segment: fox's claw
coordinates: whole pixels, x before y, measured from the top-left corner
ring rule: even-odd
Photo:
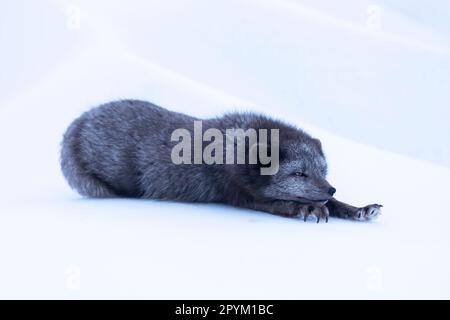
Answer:
[[[316,217],[317,221],[317,223],[319,223],[321,219],[324,219],[326,223],[328,222],[329,212],[327,207],[323,205],[307,205],[303,207],[302,207],[299,213],[303,216],[303,220],[306,222],[309,216],[311,215]]]
[[[373,219],[381,215],[381,208],[384,206],[377,204],[373,204],[358,209],[355,214],[354,217],[355,220],[364,221]]]

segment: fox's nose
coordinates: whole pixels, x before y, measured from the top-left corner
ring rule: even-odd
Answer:
[[[331,196],[332,196],[336,193],[336,189],[334,187],[330,187],[328,190],[328,194]]]

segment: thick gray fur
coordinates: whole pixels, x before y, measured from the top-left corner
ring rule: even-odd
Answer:
[[[265,176],[259,174],[260,165],[205,165],[174,164],[171,159],[171,151],[176,142],[171,142],[171,134],[175,129],[184,128],[193,133],[193,121],[198,119],[184,114],[173,112],[147,102],[135,100],[123,100],[105,104],[84,113],[69,126],[62,141],[61,160],[62,171],[70,186],[84,196],[97,198],[118,197],[127,197],[194,202],[212,202],[270,212],[279,215],[292,217],[302,215],[305,219],[310,215],[327,220],[329,215],[360,220],[367,220],[380,214],[380,205],[371,205],[361,208],[354,207],[333,199],[334,190],[326,180],[327,165],[320,141],[313,138],[298,128],[260,114],[248,113],[234,113],[215,118],[203,120],[203,129],[216,128],[225,133],[225,129],[280,129],[280,167],[277,175]]]

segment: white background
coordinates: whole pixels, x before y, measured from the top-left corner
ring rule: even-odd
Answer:
[[[0,298],[417,298],[450,298],[450,285],[448,184],[450,180],[449,116],[450,80],[450,6],[447,1],[400,1],[302,1],[298,0],[182,1],[79,1],[1,1],[0,6],[0,198]],[[328,224],[304,223],[257,212],[215,205],[198,205],[137,200],[94,200],[81,198],[67,186],[59,170],[59,145],[64,130],[75,117],[92,106],[118,98],[137,98],[154,102],[170,109],[204,117],[231,110],[258,110],[297,124],[321,139],[330,165],[330,181],[338,188],[337,198],[359,205],[376,202],[385,205],[382,217],[375,222],[360,223],[331,219]]]

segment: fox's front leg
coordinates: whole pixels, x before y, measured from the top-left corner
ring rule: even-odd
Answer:
[[[328,209],[325,205],[313,204],[304,204],[292,201],[278,200],[273,201],[259,201],[252,203],[250,207],[255,210],[263,211],[271,213],[277,215],[287,217],[303,217],[305,223],[309,216],[313,216],[317,218],[317,223],[319,223],[321,219],[328,223],[329,212]]]
[[[353,219],[362,221],[371,219],[375,218],[381,214],[381,209],[382,205],[376,204],[369,205],[364,207],[355,207],[339,201],[333,198],[326,203],[326,207],[327,207],[331,216],[348,219]]]

